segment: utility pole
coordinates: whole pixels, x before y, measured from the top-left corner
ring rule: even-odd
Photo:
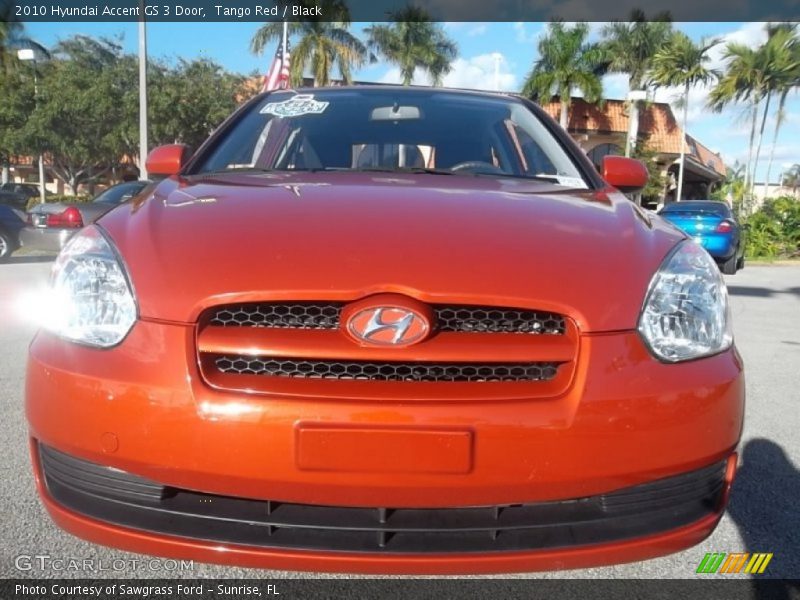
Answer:
[[[32,48],[24,48],[17,51],[18,58],[23,61],[32,61],[33,65],[34,85],[34,98],[35,108],[38,107],[38,73],[36,57],[36,51]],[[40,150],[38,157],[39,184],[40,190],[40,203],[44,204],[46,200],[45,197],[45,181],[43,155]]]
[[[146,168],[146,159],[148,152],[148,116],[147,93],[147,57],[145,11],[146,0],[140,0],[140,16],[138,26],[138,56],[139,78],[139,163],[140,179],[148,179],[148,174]]]
[[[494,63],[494,87],[495,91],[500,91],[500,66],[503,59],[502,54],[495,52],[492,56]]]

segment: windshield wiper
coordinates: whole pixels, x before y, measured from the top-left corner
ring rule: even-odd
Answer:
[[[325,170],[360,172],[393,173],[404,174],[426,174],[449,175],[458,175],[463,173],[454,172],[450,170],[420,167],[353,167],[355,168],[327,169]]]

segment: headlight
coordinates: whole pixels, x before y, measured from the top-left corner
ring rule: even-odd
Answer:
[[[90,226],[75,235],[62,250],[54,264],[52,278],[52,306],[45,326],[60,336],[72,341],[103,348],[114,346],[123,340],[135,322],[137,315],[137,308],[132,289],[120,258],[109,242],[97,227]]]
[[[732,340],[729,312],[727,289],[718,267],[708,253],[700,246],[690,241],[684,241],[669,255],[651,281],[639,322],[639,331],[654,355],[662,361],[676,362],[698,358],[718,353],[730,347]]]

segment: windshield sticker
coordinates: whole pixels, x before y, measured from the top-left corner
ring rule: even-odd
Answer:
[[[571,187],[576,188],[587,188],[587,186],[583,179],[578,177],[574,177],[558,175],[556,178],[559,185]]]
[[[310,94],[299,94],[289,99],[281,102],[275,102],[266,104],[260,111],[261,114],[270,114],[279,117],[295,117],[310,114],[320,114],[324,112],[328,106],[329,102],[318,101]]]

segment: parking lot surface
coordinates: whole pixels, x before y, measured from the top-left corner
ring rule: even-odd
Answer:
[[[731,295],[736,342],[746,364],[747,406],[741,466],[728,512],[713,535],[701,544],[683,552],[639,563],[575,571],[523,574],[516,577],[575,578],[694,578],[697,566],[707,552],[773,552],[766,576],[786,578],[800,578],[800,511],[797,507],[800,496],[800,378],[800,265],[777,266],[750,266],[727,279]],[[4,485],[0,487],[0,540],[0,578],[27,577],[306,577],[303,573],[273,572],[198,564],[184,570],[172,570],[139,556],[86,543],[58,529],[50,520],[36,497],[29,465],[23,400],[26,348],[36,329],[36,293],[45,283],[52,262],[45,258],[21,257],[0,266],[0,457]],[[57,570],[18,558],[42,554],[54,559],[87,559],[98,565],[126,564],[125,570],[108,569],[97,572]]]

